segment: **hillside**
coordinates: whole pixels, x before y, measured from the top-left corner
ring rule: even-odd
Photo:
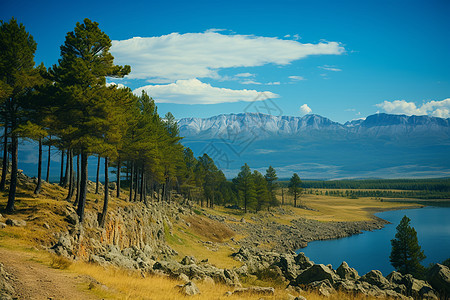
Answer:
[[[394,291],[376,288],[369,274],[357,282],[340,279],[339,270],[354,274],[351,268],[343,264],[337,271],[325,266],[311,262],[302,254],[297,255],[291,252],[313,240],[336,238],[359,233],[361,229],[370,230],[383,226],[383,220],[373,218],[372,212],[412,206],[379,201],[370,198],[353,199],[306,194],[302,200],[303,209],[288,205],[266,212],[244,214],[243,211],[218,206],[214,209],[206,209],[177,197],[171,203],[161,202],[151,198],[148,206],[126,201],[126,196],[111,199],[111,208],[103,228],[98,225],[97,217],[101,209],[101,195],[94,194],[91,188],[88,196],[84,224],[80,224],[71,204],[62,200],[67,191],[55,184],[44,183],[42,195],[32,196],[33,180],[22,173],[19,177],[19,190],[16,213],[12,215],[1,214],[0,219],[0,245],[1,293],[7,291],[24,299],[39,299],[58,298],[62,295],[85,299],[126,299],[148,299],[149,295],[158,299],[178,299],[191,292],[192,281],[202,293],[195,299],[261,299],[292,299],[300,294],[308,299],[318,299],[323,295],[329,295],[330,299],[357,299],[367,296],[400,295]],[[318,268],[323,276],[332,273],[332,286],[310,285],[305,277],[309,268]],[[73,289],[56,283],[53,289],[45,291],[33,283],[42,280],[49,283],[63,279]],[[420,288],[425,284],[415,279],[407,279]],[[337,287],[343,284],[354,285],[345,291]],[[6,199],[3,195],[0,199],[0,208],[5,207]],[[356,297],[346,293],[353,290],[361,295]],[[35,270],[25,278],[26,268]],[[419,290],[407,290],[420,297]],[[388,287],[394,289],[394,282]],[[287,198],[289,204],[293,199]]]

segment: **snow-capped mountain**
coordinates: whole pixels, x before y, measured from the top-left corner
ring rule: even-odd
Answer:
[[[183,144],[191,148],[196,155],[208,154],[225,173],[229,177],[235,176],[242,165],[246,163],[264,173],[266,168],[270,165],[277,169],[279,177],[290,177],[294,171],[304,178],[351,178],[378,177],[383,178],[450,177],[450,119],[446,119],[426,116],[414,116],[378,114],[340,124],[318,115],[307,115],[303,117],[276,116],[254,113],[243,113],[214,116],[210,118],[188,118],[179,120],[180,134],[184,136]]]
[[[371,115],[365,119],[359,119],[342,124],[334,122],[327,118],[317,115],[307,115],[303,117],[281,116],[275,116],[257,113],[242,113],[240,114],[231,114],[214,116],[209,118],[188,118],[182,119],[178,122],[182,136],[204,138],[214,138],[223,136],[231,133],[236,134],[247,134],[256,136],[260,139],[273,137],[302,136],[313,134],[328,133],[333,132],[337,134],[384,135],[392,135],[393,137],[397,135],[425,134],[442,135],[445,137],[450,137],[450,119],[445,119],[426,116],[413,116],[382,114]]]

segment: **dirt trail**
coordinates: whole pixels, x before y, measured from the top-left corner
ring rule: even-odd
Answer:
[[[6,271],[13,276],[14,280],[11,284],[14,288],[18,299],[80,299],[99,299],[94,296],[80,290],[77,286],[87,282],[87,279],[75,274],[68,273],[61,270],[54,269],[31,260],[33,258],[32,254],[16,252],[2,248],[0,248],[0,261],[4,266]]]

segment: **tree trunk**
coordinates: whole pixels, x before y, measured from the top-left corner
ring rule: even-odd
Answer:
[[[105,160],[105,177],[104,196],[104,203],[103,207],[102,212],[100,215],[99,225],[102,227],[104,227],[107,211],[109,198],[109,185],[108,166],[108,157],[105,157],[104,162]]]
[[[61,186],[63,182],[64,166],[64,153],[65,153],[64,149],[62,150],[61,151],[61,163],[60,178],[60,184]]]
[[[132,202],[133,196],[132,198],[133,194],[133,190],[134,178],[133,174],[134,170],[133,171],[134,167],[134,162],[131,162],[131,166],[130,183],[130,189],[129,198],[129,202]]]
[[[69,174],[69,189],[68,194],[65,200],[70,202],[72,197],[73,197],[74,191],[74,184],[75,186],[74,179],[73,160],[73,150],[69,149],[69,154],[70,154],[68,158],[69,160],[69,169],[70,167]]]
[[[138,168],[136,165],[134,169],[135,184],[134,195],[134,200],[132,201],[136,202],[137,200],[137,195],[139,184],[138,172]]]
[[[143,173],[144,175],[144,167],[142,167],[140,171],[141,171],[140,174],[140,184],[139,188],[140,196],[140,202],[143,202],[144,200],[143,189],[144,191],[144,183],[143,181],[144,177]]]
[[[63,183],[63,187],[67,187],[69,182],[69,176],[70,165],[69,158],[70,154],[70,150],[69,148],[66,152],[66,158],[67,156],[66,162],[66,166],[64,178]]]
[[[18,139],[16,134],[15,133],[11,133],[12,139],[11,138],[12,154],[12,161],[11,168],[12,166],[11,175],[10,186],[9,191],[8,200],[6,208],[6,213],[10,213],[14,212],[15,206],[14,208],[15,201],[17,182],[18,159]]]
[[[121,176],[121,161],[119,156],[117,164],[117,172],[116,177],[117,175],[116,182],[116,186],[117,184],[116,190],[117,188],[117,195],[116,193],[117,198],[120,198],[120,194]]]
[[[146,204],[145,190],[144,173],[144,167],[142,167],[141,172],[141,178],[140,195],[140,201],[145,203]]]
[[[78,153],[77,158],[77,173],[76,184],[76,196],[74,204],[74,206],[77,206],[79,201],[79,197],[80,193],[79,194],[80,188],[80,156]]]
[[[83,222],[84,218],[84,212],[86,201],[87,186],[88,170],[88,155],[85,150],[81,150],[81,165],[80,180],[80,184],[79,199],[78,204],[77,213],[80,219],[80,222]]]
[[[48,149],[48,154],[47,169],[46,178],[46,182],[49,182],[50,165],[51,155],[51,147],[49,144]]]
[[[3,150],[2,172],[2,175],[0,183],[0,191],[5,191],[6,182],[6,178],[8,169],[8,124],[6,120],[4,125],[5,127],[4,133]]]
[[[284,205],[284,190],[285,189],[281,188],[282,194],[282,205]]]
[[[294,207],[297,207],[297,195],[298,194],[294,193]]]
[[[37,180],[38,180],[36,187],[34,191],[34,194],[37,195],[39,194],[41,189],[42,183],[42,138],[39,138],[39,147],[38,153],[39,151],[38,158],[38,176]]]
[[[97,166],[96,181],[96,190],[95,194],[99,194],[99,177],[100,165],[100,161],[101,159],[99,155],[98,158]]]

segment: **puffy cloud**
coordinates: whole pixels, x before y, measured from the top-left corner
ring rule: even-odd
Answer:
[[[116,40],[112,41],[111,53],[115,56],[115,63],[121,65],[126,64],[131,65],[132,73],[127,77],[151,80],[164,79],[172,82],[179,79],[206,78],[220,79],[218,71],[225,68],[262,66],[266,64],[286,65],[311,55],[338,55],[346,52],[339,42],[322,42],[314,44],[276,38],[250,35],[222,34],[215,30],[210,30],[203,33],[190,33],[182,34],[176,33],[155,37],[136,37],[126,40]]]
[[[258,97],[262,93],[255,90],[249,90],[245,89],[241,90],[235,90],[224,88],[220,88],[214,87],[197,79],[190,79],[188,80],[178,80],[174,83],[163,85],[148,85],[137,89],[133,91],[136,95],[140,95],[144,89],[157,103],[197,104],[213,104],[233,102],[244,101],[248,102],[260,100],[264,100],[268,98],[278,98],[278,95],[268,91],[264,92],[265,97]]]
[[[304,105],[300,106],[299,111],[300,109],[300,114],[302,115],[306,115],[311,113],[312,111],[312,109],[306,104],[302,104]]]
[[[418,115],[427,115],[444,118],[450,118],[450,98],[446,99],[441,101],[431,101],[423,103],[420,107],[417,107],[415,103],[402,100],[396,100],[391,102],[385,101],[382,103],[376,104],[376,106],[384,110],[385,112],[393,114]]]
[[[266,84],[268,85],[278,85],[282,84],[278,81],[274,82],[270,82]]]

